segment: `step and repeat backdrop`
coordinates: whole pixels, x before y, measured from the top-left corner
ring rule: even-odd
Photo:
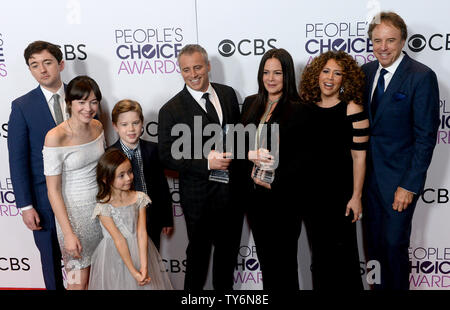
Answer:
[[[31,233],[23,224],[20,210],[16,208],[14,192],[9,173],[7,144],[8,122],[12,100],[29,91],[37,85],[24,62],[23,51],[31,41],[44,40],[60,45],[66,65],[62,75],[66,83],[76,76],[86,74],[97,80],[103,94],[101,119],[104,124],[108,144],[112,144],[117,138],[111,127],[110,112],[117,101],[126,98],[137,100],[143,105],[145,120],[144,139],[157,142],[157,117],[160,107],[184,86],[176,56],[185,44],[199,43],[208,51],[212,68],[210,76],[212,81],[226,84],[235,88],[240,102],[258,90],[256,76],[261,56],[270,48],[285,48],[293,55],[298,80],[304,67],[316,56],[328,50],[345,50],[361,64],[374,60],[371,43],[367,36],[368,21],[380,10],[393,10],[403,17],[408,26],[409,35],[404,50],[413,58],[426,64],[437,73],[440,88],[441,120],[436,148],[424,192],[415,211],[410,249],[410,288],[419,290],[450,289],[450,208],[449,204],[450,170],[448,163],[450,145],[450,104],[449,100],[450,40],[449,2],[445,0],[428,1],[408,0],[391,1],[355,0],[343,1],[237,0],[219,1],[197,0],[162,1],[134,0],[123,1],[89,0],[19,0],[2,2],[0,12],[0,262],[0,288],[44,288],[39,255]],[[161,254],[175,288],[182,289],[185,269],[186,231],[182,208],[179,202],[178,181],[175,174],[168,173],[167,177],[172,194],[175,232],[171,237],[163,237]],[[262,289],[262,279],[257,254],[250,230],[245,221],[235,276],[235,289]],[[299,268],[301,289],[311,289],[310,256],[306,235],[303,231],[299,241]],[[366,276],[371,267],[367,266],[364,255],[361,230],[358,225],[358,233],[361,262],[361,275],[367,288]],[[330,280],[339,283],[333,276],[333,270],[339,268],[333,261],[333,257],[341,254],[329,252]],[[292,272],[283,268],[283,253],[285,249],[279,248],[280,272]],[[204,288],[212,288],[210,277]],[[283,204],[277,207],[283,213]],[[300,195],[297,204],[303,203]]]

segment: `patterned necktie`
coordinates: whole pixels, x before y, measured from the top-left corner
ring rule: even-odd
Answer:
[[[219,124],[220,124],[219,118],[216,110],[209,98],[209,93],[204,93],[202,97],[204,100],[205,98],[205,103],[207,114],[211,120]]]
[[[129,152],[131,156],[131,161],[134,178],[133,180],[134,186],[136,191],[143,191],[143,187],[141,177],[139,166],[139,164],[136,153],[137,153],[137,147],[135,150],[131,150],[130,148]]]
[[[377,82],[377,85],[372,98],[371,107],[372,117],[374,117],[385,90],[385,84],[384,75],[388,72],[386,69],[382,68]]]
[[[52,96],[53,100],[53,106],[55,117],[56,126],[63,122],[63,116],[59,100],[59,94],[55,94]]]

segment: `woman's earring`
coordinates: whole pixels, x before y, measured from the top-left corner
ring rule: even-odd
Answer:
[[[342,85],[340,88],[340,93],[342,94],[344,92],[344,88]]]

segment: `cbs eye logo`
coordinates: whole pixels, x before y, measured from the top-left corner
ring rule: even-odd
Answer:
[[[409,40],[408,41],[408,47],[414,52],[419,52],[423,50],[426,46],[427,42],[426,38],[422,35],[420,34],[416,34],[412,36],[411,36]]]
[[[219,43],[218,48],[219,53],[224,57],[229,57],[233,55],[237,50],[237,53],[243,56],[253,56],[251,55],[259,56],[264,54],[267,50],[272,48],[276,48],[275,43],[277,40],[273,38],[268,39],[243,39],[237,42],[237,45],[232,41],[228,39],[224,39]]]
[[[226,39],[219,43],[218,50],[221,55],[225,57],[229,57],[233,55],[236,49],[234,42],[230,40]]]
[[[442,34],[444,33],[436,33],[426,37],[421,34],[415,34],[410,37],[408,41],[408,46],[411,51],[415,52],[419,52],[427,48],[433,51],[450,51],[450,33]]]

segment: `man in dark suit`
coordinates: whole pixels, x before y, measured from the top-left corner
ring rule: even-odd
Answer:
[[[60,49],[56,45],[42,41],[37,41],[30,44],[25,50],[24,55],[26,63],[32,75],[40,85],[33,90],[13,101],[8,127],[8,143],[10,172],[16,200],[16,206],[21,209],[24,223],[33,232],[35,243],[40,252],[43,275],[46,288],[50,290],[59,289],[64,289],[62,275],[60,247],[57,240],[54,216],[47,194],[46,180],[43,171],[43,159],[42,150],[46,133],[69,116],[65,113],[64,88],[60,74],[65,66]]]
[[[164,105],[159,112],[159,152],[161,160],[170,168],[179,172],[180,190],[180,198],[185,217],[189,242],[186,253],[187,259],[184,289],[191,290],[202,290],[206,280],[212,247],[214,245],[212,274],[214,290],[231,290],[233,286],[233,276],[238,254],[244,214],[233,200],[233,182],[234,176],[230,156],[231,154],[217,151],[207,144],[208,137],[203,132],[205,126],[212,124],[225,128],[226,124],[236,124],[239,120],[239,108],[235,92],[231,87],[209,82],[208,74],[211,68],[206,51],[200,45],[188,45],[183,48],[178,56],[180,70],[186,84],[184,88]],[[229,174],[229,183],[224,183],[209,179],[214,170],[227,170]],[[183,138],[188,141],[181,146],[184,156],[178,156],[174,141]],[[177,126],[182,129],[188,129],[189,133],[177,131]]]
[[[133,170],[135,190],[145,192],[150,198],[152,202],[147,210],[147,232],[158,250],[160,249],[160,237],[162,232],[166,235],[170,235],[173,230],[173,214],[171,197],[167,181],[162,164],[159,159],[157,144],[146,140],[140,139],[143,129],[144,119],[141,106],[138,102],[126,99],[118,102],[114,107],[112,111],[112,120],[114,129],[119,135],[119,139],[110,148],[114,147],[123,152],[131,161]]]
[[[426,176],[433,154],[439,122],[439,91],[436,75],[430,68],[410,58],[407,54],[401,52],[407,37],[406,25],[401,17],[391,12],[383,12],[374,17],[369,27],[368,34],[373,43],[373,51],[377,60],[362,66],[366,79],[365,101],[371,126],[370,146],[368,152],[367,174],[365,188],[365,228],[368,259],[379,261],[381,268],[381,283],[375,283],[375,289],[409,289],[409,261],[408,250],[414,209],[425,183]]]

